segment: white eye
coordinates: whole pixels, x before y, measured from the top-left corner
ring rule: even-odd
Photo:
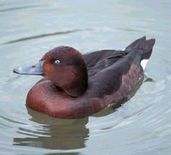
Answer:
[[[57,59],[57,60],[54,61],[55,64],[60,64],[61,62],[61,61]]]

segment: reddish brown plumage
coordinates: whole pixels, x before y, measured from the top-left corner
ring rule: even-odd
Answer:
[[[27,96],[27,100],[26,102],[27,106],[35,110],[49,115],[50,116],[62,118],[79,118],[91,115],[101,110],[110,104],[115,107],[119,106],[124,101],[130,98],[131,93],[135,90],[138,84],[142,81],[143,77],[143,70],[140,64],[141,60],[150,56],[151,54],[154,43],[154,40],[146,41],[147,40],[143,37],[133,43],[129,46],[123,51],[108,50],[104,50],[83,55],[82,55],[76,50],[70,47],[59,47],[52,50],[46,54],[41,60],[43,63],[43,74],[45,78],[32,87]],[[53,63],[57,60],[60,60],[58,64]]]
[[[76,97],[82,95],[87,88],[87,82],[88,78],[86,65],[82,56],[78,51],[70,47],[63,46],[53,49],[45,54],[41,60],[44,61],[43,66],[44,76],[51,80],[57,86],[61,88],[69,95],[73,97]],[[61,62],[60,63],[55,65],[55,60],[59,60]]]
[[[79,118],[91,115],[101,110],[107,106],[110,102],[114,107],[120,106],[119,105],[128,99],[128,95],[131,93],[138,83],[142,80],[143,76],[141,68],[137,68],[137,66],[133,64],[132,64],[130,69],[128,73],[123,76],[122,77],[122,83],[119,89],[108,95],[107,94],[103,96],[99,97],[91,96],[91,89],[86,91],[86,92],[83,96],[75,98],[71,97],[64,92],[60,89],[55,86],[50,80],[41,80],[43,81],[37,83],[29,92],[27,98],[27,106],[37,111],[48,114],[49,115],[54,117],[65,118]]]

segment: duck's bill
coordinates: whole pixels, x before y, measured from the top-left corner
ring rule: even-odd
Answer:
[[[42,63],[43,65],[42,61],[40,61],[36,64],[31,66],[19,67],[14,69],[13,72],[17,74],[28,75],[43,75],[43,72]]]

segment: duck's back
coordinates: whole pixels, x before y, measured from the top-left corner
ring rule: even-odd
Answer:
[[[125,51],[117,50],[119,51],[115,50],[99,50],[101,51],[97,51],[83,55],[85,62],[86,62],[88,71],[89,77],[93,76],[100,71],[105,69],[112,65],[122,58],[127,55],[127,52]]]
[[[142,59],[147,58],[147,59],[150,57],[154,43],[154,40],[147,40],[144,38],[140,38],[142,39],[137,40],[130,45],[123,51],[107,50],[97,51],[90,54],[84,55],[84,58],[86,62],[88,67],[89,79],[89,86],[90,88],[88,92],[89,96],[95,97],[106,98],[106,95],[108,100],[108,101],[117,103],[117,104],[128,98],[130,93],[134,90],[139,82],[142,81],[143,77],[143,70],[140,64]]]

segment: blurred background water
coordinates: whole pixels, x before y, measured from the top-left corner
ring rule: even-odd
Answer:
[[[170,155],[171,151],[171,69],[171,34],[171,0],[145,0],[141,1],[131,0],[104,0],[100,1],[96,0],[89,0],[85,1],[75,0],[44,0],[40,1],[36,0],[23,1],[19,0],[0,0],[0,106],[0,154],[16,155],[39,155],[43,154],[50,155],[54,154],[67,155],[106,155],[116,154],[123,155]],[[74,47],[78,49],[83,53],[99,49],[122,49],[136,39],[145,35],[149,38],[156,38],[156,44],[151,58],[145,72],[147,76],[153,79],[154,81],[144,82],[134,97],[112,113],[111,109],[105,110],[98,115],[82,119],[76,120],[70,120],[54,119],[26,108],[25,103],[26,95],[28,91],[41,77],[29,76],[19,76],[11,72],[13,68],[20,65],[32,64],[37,60],[46,52],[52,48],[62,45],[66,45]]]

